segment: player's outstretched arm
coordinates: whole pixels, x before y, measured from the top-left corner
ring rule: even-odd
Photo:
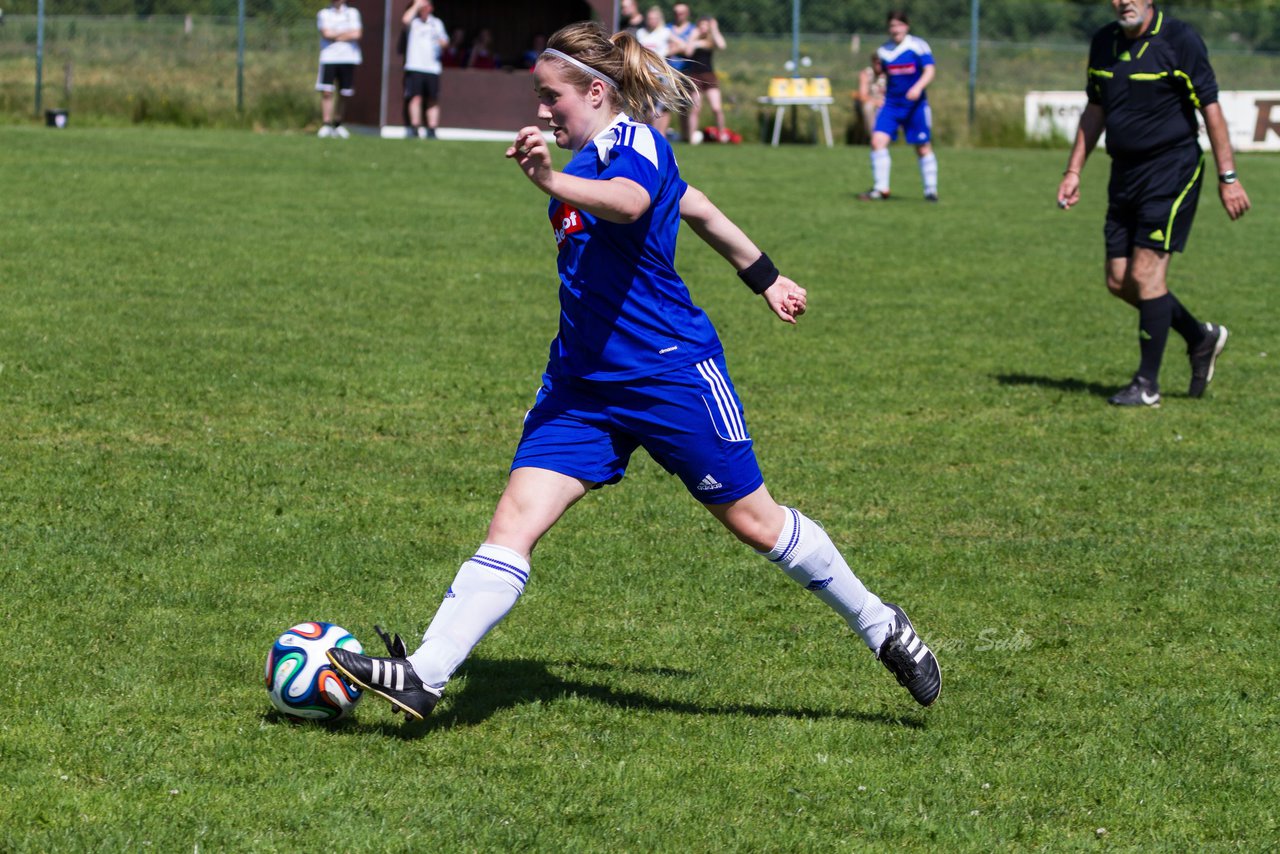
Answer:
[[[710,201],[704,193],[690,185],[681,200],[680,215],[699,237],[729,262],[753,291],[762,295],[776,316],[785,322],[795,324],[797,317],[805,312],[807,305],[807,291],[792,280],[780,274],[769,260],[746,234]]]

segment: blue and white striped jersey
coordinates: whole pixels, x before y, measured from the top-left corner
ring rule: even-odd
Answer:
[[[899,45],[890,40],[876,50],[886,74],[886,101],[906,101],[906,93],[921,77],[926,66],[935,64],[929,45],[921,38],[908,34]]]
[[[560,315],[559,332],[551,347],[547,372],[550,376],[619,381],[649,376],[708,359],[722,353],[722,346],[708,317],[693,301],[686,286],[674,269],[676,240],[680,224],[679,205],[687,185],[681,178],[671,145],[652,128],[619,113],[609,127],[576,153],[564,169],[565,174],[604,181],[618,176],[634,181],[647,191],[652,202],[643,216],[631,224],[610,223],[552,197],[548,210],[558,250]]]

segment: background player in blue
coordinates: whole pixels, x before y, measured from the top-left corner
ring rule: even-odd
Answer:
[[[889,147],[901,128],[906,142],[916,147],[925,200],[938,201],[938,165],[931,146],[931,116],[926,89],[934,78],[936,69],[930,47],[924,40],[910,34],[910,25],[907,13],[894,9],[886,16],[890,39],[876,51],[887,78],[884,103],[877,116],[871,138],[871,164],[873,187],[857,197],[865,201],[887,200],[890,196],[891,157]]]
[[[628,116],[652,116],[658,103],[687,106],[692,83],[626,32],[611,35],[593,22],[567,26],[552,36],[534,69],[539,119],[549,124],[557,145],[574,153],[564,172],[554,170],[547,142],[537,127],[523,127],[506,153],[549,198],[549,235],[558,245],[560,324],[537,400],[528,414],[509,477],[483,543],[459,571],[419,646],[410,656],[400,639],[387,643],[392,657],[380,659],[332,649],[329,659],[353,682],[390,700],[395,708],[419,719],[431,711],[453,673],[477,643],[517,602],[529,577],[531,555],[538,541],[566,511],[594,488],[621,480],[632,452],[641,446],[735,535],[836,611],[923,706],[935,702],[941,686],[938,662],[897,605],[884,603],[859,581],[823,529],[798,511],[774,502],[763,481],[716,333],[674,269],[675,242],[681,219],[732,264],[782,321],[793,323],[806,308],[806,291],[779,272],[742,231],[679,174],[671,146],[655,129]]]
[[[1185,339],[1191,367],[1189,397],[1200,397],[1213,377],[1216,361],[1228,338],[1226,327],[1198,321],[1166,287],[1170,253],[1183,251],[1192,223],[1206,164],[1198,140],[1197,108],[1203,116],[1217,168],[1219,198],[1232,221],[1250,209],[1249,198],[1237,180],[1226,122],[1218,101],[1218,87],[1204,43],[1191,27],[1162,13],[1150,0],[1109,0],[1118,19],[1095,33],[1090,50],[1087,82],[1088,99],[1058,191],[1058,206],[1069,210],[1080,198],[1080,172],[1104,129],[1112,165],[1108,190],[1109,202],[1104,230],[1106,249],[1106,284],[1111,293],[1138,309],[1140,364],[1130,384],[1109,399],[1111,405],[1152,407],[1160,403],[1158,376],[1170,328]]]

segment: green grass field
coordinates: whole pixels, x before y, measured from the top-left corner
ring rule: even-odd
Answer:
[[[210,131],[45,129],[0,127],[0,286],[0,611],[7,626],[0,661],[9,680],[0,709],[0,851],[403,851],[1266,850],[1276,846],[1280,769],[1277,620],[1280,323],[1274,313],[1280,158],[1242,155],[1238,167],[1256,210],[1232,225],[1209,192],[1171,284],[1193,312],[1231,327],[1231,340],[1206,399],[1186,399],[1187,362],[1171,339],[1160,410],[1115,411],[1104,400],[1136,367],[1136,316],[1101,284],[1106,157],[1090,162],[1081,207],[1063,214],[1052,204],[1064,151],[941,150],[942,204],[917,202],[919,179],[907,149],[895,148],[895,202],[869,207],[851,199],[868,184],[865,149],[795,146],[680,149],[683,173],[741,223],[812,298],[798,330],[777,322],[713,253],[686,233],[678,265],[718,326],[772,492],[822,522],[872,589],[906,606],[941,658],[946,684],[939,704],[922,712],[833,614],[727,535],[643,454],[623,483],[587,498],[541,543],[525,599],[476,651],[426,725],[402,729],[385,703],[366,698],[352,722],[333,728],[291,725],[272,711],[260,680],[265,654],[277,633],[303,619],[339,621],[370,646],[375,622],[417,638],[461,562],[481,540],[556,326],[554,248],[542,198],[491,143],[415,144]]]

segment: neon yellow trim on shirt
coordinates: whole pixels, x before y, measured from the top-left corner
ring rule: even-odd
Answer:
[[[1184,79],[1189,90],[1189,94],[1194,107],[1198,109],[1202,109],[1198,95],[1190,78],[1186,73],[1176,69],[1173,74]]]

